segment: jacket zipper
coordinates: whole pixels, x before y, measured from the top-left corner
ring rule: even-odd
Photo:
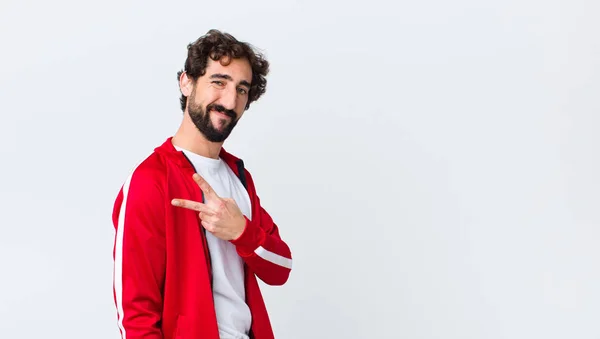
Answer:
[[[207,264],[210,283],[211,291],[213,288],[213,282],[212,261],[208,245],[206,233],[206,229],[200,224],[199,226],[202,230],[201,235],[201,240],[202,242]],[[183,155],[194,170],[195,173],[198,173],[192,162],[190,160],[185,153],[182,152]],[[201,194],[202,198],[200,202],[205,203],[205,196],[203,191],[201,189]]]
[[[208,245],[206,233],[206,229],[201,225],[200,226],[202,230],[201,235],[204,248],[205,255],[207,259],[207,264],[209,273],[211,290],[213,290],[213,282],[212,261]],[[237,159],[236,164],[238,173],[238,177],[246,190],[247,190],[247,183],[245,173],[244,163],[242,159]],[[193,164],[185,154],[186,153],[182,153],[188,161],[196,173],[197,172]],[[254,334],[251,327],[249,333],[249,338],[254,339]],[[205,196],[203,191],[201,190],[202,201],[200,202],[205,203]]]

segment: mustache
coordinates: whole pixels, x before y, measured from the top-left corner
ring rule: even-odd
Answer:
[[[237,114],[233,110],[229,110],[225,109],[222,105],[216,104],[209,104],[206,109],[206,112],[210,112],[212,110],[222,113],[226,114],[228,116],[233,119],[237,118]]]

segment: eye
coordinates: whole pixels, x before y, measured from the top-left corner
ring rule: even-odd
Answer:
[[[238,88],[238,93],[240,94],[245,95],[247,94],[247,90],[244,88]]]
[[[218,85],[218,86],[222,86],[225,84],[221,81],[215,80],[216,81],[212,81],[212,83]]]

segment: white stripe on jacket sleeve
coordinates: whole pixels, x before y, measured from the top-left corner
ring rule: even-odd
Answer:
[[[284,257],[275,253],[271,252],[267,250],[261,246],[259,246],[255,251],[256,254],[265,260],[283,267],[287,268],[291,270],[292,268],[292,260]]]
[[[114,280],[114,284],[118,316],[118,325],[122,334],[122,339],[126,339],[126,332],[123,323],[123,319],[124,315],[122,299],[123,297],[122,273],[123,265],[123,239],[125,219],[127,198],[130,184],[133,174],[132,172],[123,185],[123,199],[120,208],[118,220],[118,225],[115,244]]]

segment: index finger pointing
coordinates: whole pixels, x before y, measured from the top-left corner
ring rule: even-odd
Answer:
[[[172,199],[171,203],[173,206],[180,207],[200,212],[202,212],[213,215],[214,211],[210,208],[202,203],[190,200],[182,199]]]

